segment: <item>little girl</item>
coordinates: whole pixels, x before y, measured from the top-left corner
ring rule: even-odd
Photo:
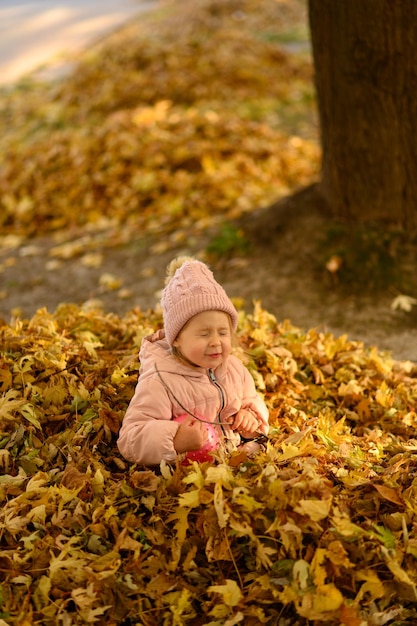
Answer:
[[[231,353],[233,335],[237,325],[237,312],[222,286],[216,282],[211,271],[204,263],[189,257],[179,257],[168,266],[166,283],[161,300],[164,328],[143,339],[139,356],[140,366],[138,383],[125,415],[119,435],[118,446],[122,455],[130,461],[146,465],[159,465],[162,460],[172,462],[180,455],[201,449],[207,441],[207,422],[215,424],[225,445],[232,449],[239,447],[243,439],[252,439],[268,433],[268,410],[261,396],[257,393],[253,379],[243,363]],[[185,413],[186,417],[180,423],[174,420]]]

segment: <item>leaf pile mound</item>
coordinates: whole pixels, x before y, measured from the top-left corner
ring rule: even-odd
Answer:
[[[166,465],[153,469],[127,464],[116,450],[117,433],[137,378],[139,345],[144,335],[162,324],[160,312],[134,310],[122,318],[95,310],[62,304],[53,315],[41,309],[32,319],[1,326],[0,394],[0,500],[0,624],[92,624],[191,625],[195,626],[335,624],[349,626],[416,623],[417,545],[416,528],[417,441],[411,439],[416,431],[417,369],[410,362],[399,362],[358,342],[311,330],[305,334],[288,322],[280,323],[258,303],[251,314],[240,313],[238,332],[241,353],[270,409],[272,431],[266,449],[251,460],[237,454],[198,465]]]
[[[235,218],[315,179],[319,168],[319,150],[313,126],[312,68],[310,55],[287,52],[278,38],[287,31],[306,3],[296,0],[297,13],[284,2],[266,1],[261,12],[255,0],[230,1],[200,0],[192,3],[166,2],[161,10],[144,17],[83,56],[77,68],[64,81],[48,85],[28,85],[3,94],[0,110],[0,223],[3,232],[24,237],[65,230],[73,234],[88,226],[94,231],[106,231],[108,244],[121,243],[150,232],[174,236],[176,241],[190,232],[198,233],[209,226]]]

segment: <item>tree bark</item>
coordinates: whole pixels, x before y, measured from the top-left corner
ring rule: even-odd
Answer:
[[[417,224],[417,0],[309,0],[309,16],[323,153],[321,191],[333,215],[347,221],[359,223],[395,224],[416,231]]]

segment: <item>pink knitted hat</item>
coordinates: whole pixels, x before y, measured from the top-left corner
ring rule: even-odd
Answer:
[[[162,293],[161,301],[166,339],[171,346],[184,326],[193,316],[204,311],[215,310],[226,312],[230,315],[233,329],[236,329],[238,318],[237,312],[222,286],[215,280],[213,274],[205,264],[189,257],[181,257],[171,262],[168,268],[166,285]]]

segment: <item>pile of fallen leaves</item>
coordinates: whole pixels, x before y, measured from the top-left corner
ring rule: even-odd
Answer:
[[[417,441],[412,439],[417,427],[417,371],[411,363],[399,362],[360,343],[314,331],[303,332],[287,323],[281,324],[258,304],[252,314],[240,314],[238,334],[245,361],[270,409],[271,431],[267,449],[252,460],[236,454],[199,465],[165,465],[152,469],[128,464],[116,450],[117,433],[138,376],[138,348],[144,335],[161,325],[160,312],[131,311],[125,318],[65,304],[52,315],[41,309],[32,319],[0,327],[0,459],[2,471],[0,478],[0,624],[92,624],[192,625],[196,626],[338,624],[349,626],[417,623],[417,549],[416,530]]]
[[[108,243],[115,244],[155,232],[168,238],[174,232],[176,242],[191,232],[195,234],[268,203],[315,179],[319,168],[319,149],[315,132],[311,58],[309,53],[294,53],[283,46],[296,19],[305,26],[303,36],[306,40],[305,0],[298,0],[291,9],[286,2],[266,1],[261,12],[255,0],[230,1],[200,0],[192,3],[162,2],[160,10],[141,18],[83,56],[75,70],[63,81],[51,85],[25,84],[3,95],[0,108],[0,225],[3,233],[23,237],[65,230],[72,234],[87,226],[108,231]]]

